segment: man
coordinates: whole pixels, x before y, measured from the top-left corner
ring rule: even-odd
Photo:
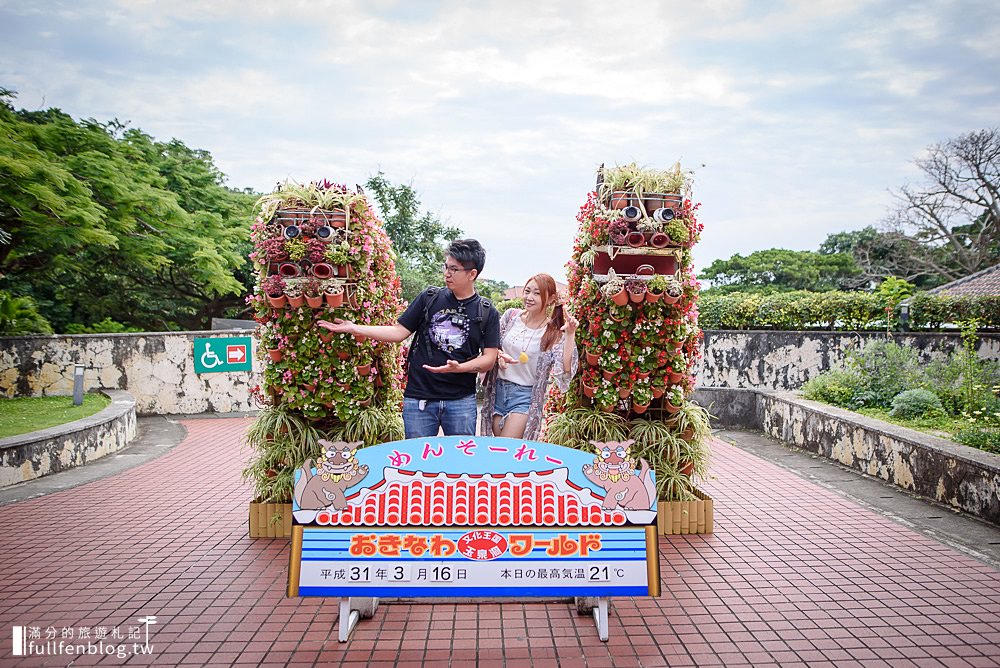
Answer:
[[[446,250],[444,273],[445,288],[428,287],[415,299],[394,325],[366,326],[338,319],[332,322],[321,320],[316,324],[334,332],[360,335],[387,342],[401,342],[416,332],[410,347],[407,381],[403,405],[403,416],[406,439],[436,436],[440,427],[445,435],[475,435],[477,411],[475,391],[477,373],[489,371],[495,365],[499,348],[499,315],[491,303],[476,293],[475,282],[485,266],[485,249],[474,239],[452,241]]]

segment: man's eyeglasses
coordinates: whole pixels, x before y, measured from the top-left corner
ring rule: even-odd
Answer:
[[[444,275],[449,276],[461,272],[469,271],[471,270],[459,266],[449,265],[446,264],[444,267]]]

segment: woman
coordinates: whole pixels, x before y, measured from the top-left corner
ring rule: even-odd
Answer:
[[[484,400],[480,429],[482,435],[534,440],[539,434],[547,387],[551,375],[561,391],[566,392],[578,366],[578,354],[575,342],[578,321],[564,310],[553,278],[543,272],[529,279],[523,290],[524,310],[509,309],[501,316],[500,327],[501,348],[496,365],[484,379]]]

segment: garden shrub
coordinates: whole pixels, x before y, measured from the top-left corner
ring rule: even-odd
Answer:
[[[718,294],[710,292],[702,295],[699,302],[699,325],[705,329],[755,329],[873,331],[886,329],[886,306],[892,307],[889,325],[899,323],[900,308],[898,303],[887,303],[885,295],[860,291],[839,291],[819,292],[797,291],[766,295],[757,293],[737,292]],[[1000,329],[1000,296],[957,296],[920,293],[908,299],[909,328],[913,330],[939,329],[942,325],[977,318],[981,329]]]
[[[944,409],[938,396],[929,390],[921,388],[902,391],[892,399],[890,416],[908,419],[944,415]]]
[[[973,447],[989,452],[1000,454],[1000,426],[992,425],[973,425],[960,431],[953,436],[953,439],[961,444]]]
[[[854,372],[842,369],[835,369],[824,373],[806,382],[802,389],[805,397],[809,399],[843,407],[851,407],[854,396],[862,381]]]
[[[848,366],[861,381],[853,399],[853,405],[859,407],[867,406],[888,408],[893,398],[902,391],[924,385],[924,375],[921,369],[916,350],[908,346],[903,346],[887,340],[869,341],[862,350],[848,355]]]

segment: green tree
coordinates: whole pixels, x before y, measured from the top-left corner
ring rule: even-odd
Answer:
[[[3,91],[0,102],[0,228],[11,236],[10,244],[0,246],[0,285],[15,294],[32,297],[41,313],[61,332],[71,324],[87,326],[109,318],[145,329],[207,328],[211,318],[239,310],[250,281],[247,268],[248,220],[254,196],[227,189],[209,154],[188,148],[178,140],[162,143],[119,122],[76,121],[56,108],[35,112],[14,110],[10,91]]]
[[[811,251],[798,251],[777,248],[752,252],[747,256],[737,254],[726,260],[716,260],[699,275],[699,279],[711,281],[716,292],[771,292],[801,290],[826,291],[843,288],[858,275],[859,270],[850,255],[843,253],[822,253]]]
[[[429,212],[420,212],[421,204],[416,190],[409,184],[396,185],[389,182],[380,170],[366,182],[366,188],[371,192],[397,255],[397,271],[401,277],[403,298],[411,302],[427,285],[440,285],[442,281],[442,269],[444,262],[444,244],[460,237],[463,233],[459,228],[446,225],[438,216]]]
[[[51,325],[38,312],[32,300],[26,297],[14,297],[5,291],[0,290],[0,335],[45,334],[52,334]]]
[[[496,304],[507,299],[504,295],[505,291],[511,287],[504,281],[488,279],[478,279],[476,283],[476,291],[482,296],[491,300]]]

